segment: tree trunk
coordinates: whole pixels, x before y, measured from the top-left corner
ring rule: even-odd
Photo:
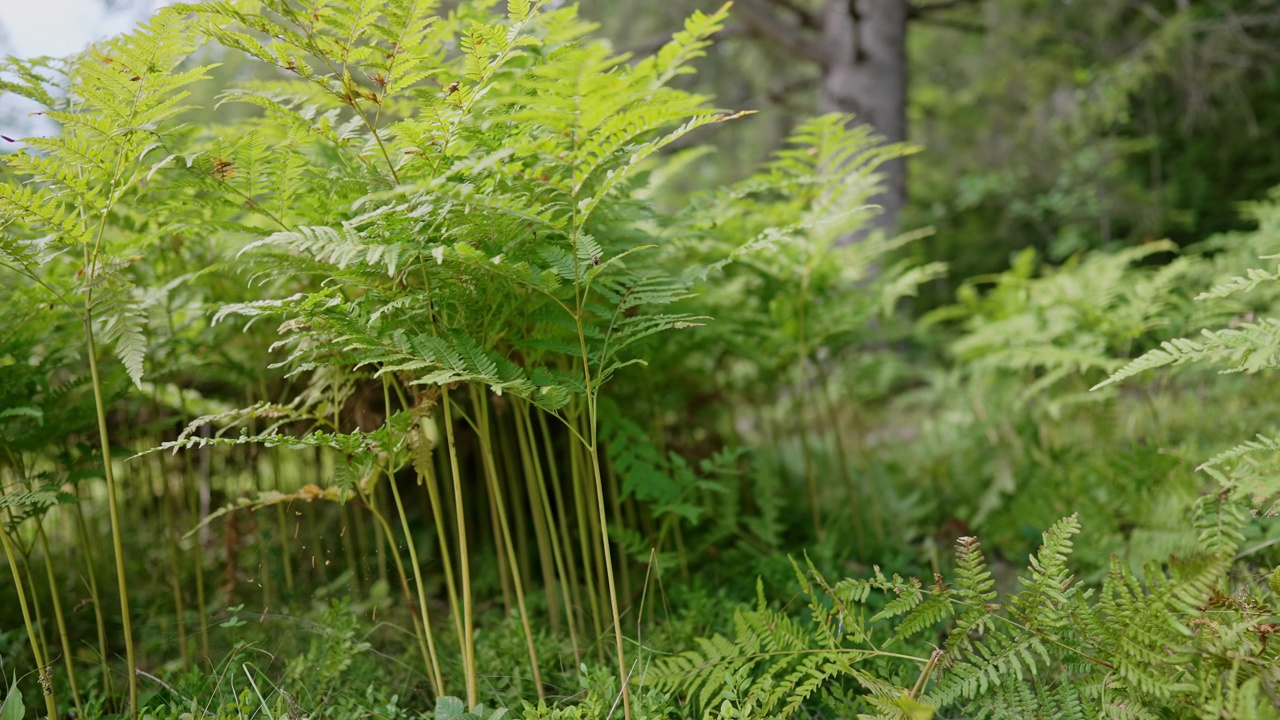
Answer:
[[[827,0],[821,19],[821,46],[825,59],[822,65],[818,102],[820,112],[853,113],[857,123],[869,123],[889,144],[906,141],[907,64],[906,35],[910,8],[906,0]],[[883,207],[883,212],[872,221],[868,230],[897,231],[906,199],[906,167],[903,159],[897,158],[884,165],[885,191],[872,200]]]

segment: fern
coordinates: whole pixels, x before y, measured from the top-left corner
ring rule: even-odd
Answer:
[[[101,322],[103,339],[112,344],[135,385],[141,385],[146,348],[141,315],[129,275],[130,256],[140,248],[139,238],[112,226],[112,211],[129,197],[141,194],[168,160],[164,156],[166,123],[183,109],[181,103],[189,93],[188,86],[206,76],[207,66],[176,70],[197,44],[185,20],[176,12],[163,12],[132,34],[101,45],[64,77],[67,104],[54,103],[52,93],[32,93],[49,107],[43,114],[63,126],[57,138],[25,138],[26,149],[4,159],[24,184],[0,186],[0,225],[20,228],[0,244],[0,256],[25,275],[39,278],[56,300],[69,305],[73,293],[83,299],[86,315]],[[62,279],[53,277],[51,255],[67,250],[83,256],[78,285],[61,289]],[[55,242],[37,248],[23,239],[41,233],[52,233]],[[40,77],[19,63],[16,74],[33,81]]]
[[[865,706],[884,718],[931,717],[935,707],[983,718],[1066,717],[1110,717],[1123,707],[1130,717],[1215,716],[1245,699],[1249,717],[1259,716],[1266,704],[1252,688],[1276,681],[1275,648],[1261,644],[1256,622],[1272,611],[1257,603],[1259,588],[1246,583],[1227,589],[1231,550],[1211,543],[1200,556],[1147,567],[1143,582],[1116,558],[1100,587],[1085,587],[1070,574],[1071,537],[1082,529],[1074,515],[1051,526],[1019,581],[1024,589],[1000,602],[976,537],[961,538],[956,547],[956,582],[949,586],[938,577],[932,585],[875,572],[871,578],[830,584],[810,566],[797,577],[811,609],[807,628],[788,615],[768,609],[762,597],[754,610],[735,613],[733,639],[721,636],[699,641],[699,648],[659,663],[655,675],[658,687],[683,693],[705,717],[715,717],[718,705],[750,699],[752,708],[786,718],[850,680],[861,689]],[[886,625],[896,643],[932,631],[943,647],[929,658],[887,652],[890,643],[877,645],[871,639]],[[919,676],[911,688],[884,682],[894,665],[913,664]],[[876,614],[862,614],[881,592],[890,598]],[[1259,662],[1242,664],[1231,658],[1260,653]]]

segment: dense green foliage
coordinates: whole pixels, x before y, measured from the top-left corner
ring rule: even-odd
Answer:
[[[835,115],[808,119],[747,179],[689,192],[708,165],[707,130],[754,121],[682,84],[731,12],[697,13],[653,55],[619,55],[574,8],[550,2],[469,3],[250,0],[178,6],[74,59],[8,60],[0,88],[39,103],[57,133],[23,139],[0,173],[0,531],[9,581],[0,587],[0,668],[9,689],[0,718],[80,716],[481,718],[1040,717],[1280,717],[1277,596],[1275,379],[1280,271],[1258,265],[1280,253],[1280,200],[1254,203],[1243,216],[1257,228],[1186,245],[1150,242],[1074,255],[1053,267],[1027,249],[1001,274],[963,279],[950,302],[916,319],[904,301],[947,269],[920,259],[928,233],[865,233],[881,165],[908,152]]]

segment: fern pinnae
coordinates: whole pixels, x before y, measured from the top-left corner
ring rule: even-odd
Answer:
[[[1248,268],[1244,276],[1237,276],[1218,284],[1196,296],[1194,300],[1201,301],[1215,299],[1224,299],[1235,295],[1247,293],[1265,284],[1273,284],[1280,280],[1280,268],[1274,271],[1257,268]]]
[[[1162,342],[1160,347],[1149,351],[1113,373],[1110,377],[1090,389],[1095,391],[1150,370],[1201,360],[1212,356],[1208,347],[1203,343],[1188,339],[1176,339]]]
[[[1247,458],[1256,453],[1263,453],[1280,451],[1280,440],[1257,433],[1254,439],[1242,442],[1231,448],[1218,453],[1195,468],[1201,470],[1218,467],[1230,463]]]

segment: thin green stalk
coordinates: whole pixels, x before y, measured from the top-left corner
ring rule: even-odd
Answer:
[[[618,591],[605,517],[606,513],[604,493],[604,481],[601,470],[598,444],[597,421],[594,397],[588,397],[588,407],[591,443],[589,447],[591,468],[595,482],[597,521],[602,556],[604,560],[615,641],[615,647],[619,668],[625,720],[631,720],[631,708],[629,668],[626,662],[625,643],[619,608]],[[589,389],[591,385],[590,374],[588,369],[586,384]],[[585,336],[582,336],[584,358],[586,357]]]
[[[52,684],[52,673],[41,651],[36,632],[28,605],[26,591],[7,530],[0,524],[0,539],[11,573],[25,627],[34,658],[39,669],[43,695],[49,720],[57,720],[58,716]]]
[[[437,695],[443,693],[443,681],[430,620],[426,594],[416,548],[416,543],[412,534],[403,502],[391,466],[393,462],[389,459],[384,468],[407,545],[414,577],[420,613],[430,657],[430,668]],[[382,380],[388,435],[390,436],[391,403],[387,379],[384,375]],[[395,446],[394,441],[389,441],[389,458],[394,456],[393,450]]]
[[[268,546],[270,538],[267,529],[257,530],[258,524],[255,518],[259,513],[253,509],[249,513],[251,520],[251,526],[255,528],[253,546],[256,552],[257,564],[254,575],[262,592],[262,605],[265,612],[275,604],[277,597],[273,574],[271,570],[271,553]],[[243,448],[245,465],[253,484],[253,490],[260,492],[266,489],[263,477],[261,456],[262,446],[255,444],[245,444]],[[255,386],[250,385],[246,390],[246,402],[251,406],[257,402]],[[249,433],[256,436],[259,432],[257,417],[251,417],[249,423]],[[263,400],[268,400],[265,391],[262,396]]]
[[[823,405],[834,440],[837,460],[840,466],[840,474],[846,490],[849,507],[859,551],[865,558],[867,553],[862,522],[862,515],[857,509],[855,502],[856,487],[851,474],[849,455],[846,449],[845,437],[838,409],[828,383],[820,382],[819,404]],[[870,506],[868,515],[872,520],[874,532],[878,543],[883,544],[884,537],[878,504],[874,491],[868,484],[864,482],[863,497]]]
[[[519,508],[518,499],[522,495],[524,473],[521,468],[516,467],[516,455],[511,446],[515,433],[501,430],[497,432],[499,440],[492,445],[496,463],[511,486],[512,501],[511,508]],[[514,525],[512,529],[522,581],[527,588],[533,585],[531,573],[532,562],[529,549],[532,544],[529,540],[528,518],[525,512],[513,512]],[[499,419],[491,418],[491,433],[494,426],[500,426]],[[549,593],[551,586],[544,586]]]
[[[490,489],[489,485],[486,481],[485,494],[488,506],[496,556],[503,603],[503,609],[504,615],[511,615],[513,590],[510,576],[511,560],[507,555],[506,546],[501,540],[500,515],[495,494]],[[487,474],[488,470],[486,465],[481,471]]]
[[[671,519],[670,525],[677,554],[677,560],[682,576],[686,582],[690,580],[690,576],[688,558],[683,537],[683,532],[682,527],[678,521]]]
[[[458,541],[459,565],[462,586],[461,599],[463,614],[461,651],[462,655],[467,707],[475,707],[478,703],[478,676],[475,659],[473,605],[471,585],[470,553],[467,531],[461,474],[459,467],[449,387],[448,383],[440,385],[444,424],[454,504],[454,529]],[[424,263],[422,271],[423,282],[428,298],[427,306],[431,332],[437,333],[437,319],[431,298],[432,292],[430,275]],[[455,602],[454,610],[456,618],[457,607]]]
[[[366,596],[362,573],[355,545],[354,532],[348,532],[352,529],[351,514],[346,505],[342,504],[339,508],[340,536],[343,548],[345,561],[352,575],[353,588],[357,597],[362,597]]]
[[[604,636],[604,628],[595,572],[595,554],[590,531],[588,505],[585,490],[586,486],[580,449],[576,445],[570,448],[571,491],[573,495],[576,523],[581,530],[578,535],[584,586],[591,613],[596,639]]]
[[[584,612],[583,591],[579,582],[576,563],[572,561],[573,546],[568,517],[569,510],[564,498],[562,487],[562,481],[552,442],[548,421],[545,413],[536,413],[543,441],[543,451],[547,461],[548,479],[543,488],[544,502],[550,509],[550,504],[546,498],[546,485],[550,485],[555,501],[555,506],[559,512],[558,522],[555,523],[559,537],[559,545],[562,550],[563,569],[567,574],[569,588],[574,600],[567,603],[574,614]],[[532,437],[533,431],[531,426],[530,431]]]
[[[388,568],[385,550],[385,539],[383,536],[383,530],[380,524],[374,523],[374,540],[376,551],[376,557],[378,576],[379,581],[383,583],[388,583]],[[377,494],[375,486],[371,494],[371,502],[376,504],[381,502]]]
[[[268,543],[270,539],[268,530],[257,532],[258,538],[254,545],[257,550],[258,564],[255,575],[260,582],[262,590],[263,608],[271,608],[278,603],[279,595],[275,584],[275,580],[271,562],[272,556]]]
[[[151,457],[159,469],[159,474],[163,487],[162,499],[166,539],[169,551],[170,577],[170,589],[174,604],[181,664],[184,669],[189,665],[189,646],[185,620],[185,608],[181,584],[182,571],[181,554],[172,505],[171,487],[164,465],[162,453],[153,453]]]
[[[583,474],[583,481],[580,488],[587,518],[585,528],[599,528],[603,517],[599,511],[594,480],[594,472],[587,469],[591,462],[589,448],[578,444],[577,449]],[[605,585],[611,581],[605,569],[606,557],[612,553],[596,546],[600,536],[589,531],[584,533],[586,538],[590,541],[593,554],[595,583],[594,587],[602,607],[610,591]],[[579,411],[575,421],[582,424],[578,437],[586,437],[589,432],[585,418],[587,413]],[[604,626],[606,630],[612,622],[611,615]],[[604,610],[599,614],[604,618]]]
[[[199,629],[200,657],[206,660],[210,658],[209,626],[205,582],[205,547],[207,543],[208,529],[204,523],[210,492],[211,473],[210,452],[209,448],[202,448],[200,452],[199,483],[190,483],[192,490],[189,509],[199,528],[193,560],[195,568],[197,617]],[[209,438],[210,430],[208,425],[202,425],[199,431],[202,437]]]
[[[418,467],[420,482],[425,482],[434,520],[444,571],[451,616],[457,635],[460,650],[465,648],[466,644],[458,593],[453,567],[452,554],[448,541],[447,532],[443,515],[442,495],[434,468],[429,460]]]
[[[510,525],[494,459],[489,405],[473,383],[470,387],[472,399],[479,416],[478,432],[480,437],[482,458],[485,474],[489,482],[491,496],[498,511],[501,540],[511,563],[511,575],[518,609],[527,645],[536,692],[540,700],[546,699],[530,621],[526,605],[519,559],[514,548]]]
[[[73,661],[72,647],[58,591],[58,585],[53,567],[52,558],[42,520],[38,516],[36,520],[37,534],[43,556],[55,618],[72,696],[74,706],[79,713],[84,712]]]
[[[624,521],[621,498],[618,481],[612,465],[608,465],[606,471],[606,478],[611,501],[612,520],[621,527],[628,527]],[[620,571],[623,596],[629,600],[632,596],[631,579],[626,565],[627,559],[625,553],[619,552],[619,559],[622,566]]]
[[[472,604],[470,560],[463,500],[463,490],[458,463],[449,390],[447,385],[441,385],[444,421],[453,485],[462,589],[464,640],[462,649],[468,708],[478,705],[478,679],[475,660],[473,608]]]
[[[385,538],[391,551],[393,562],[403,595],[411,610],[415,603],[404,566],[403,559],[395,542],[394,535],[386,518],[369,500],[367,496],[361,498],[379,525],[383,527]],[[433,691],[438,697],[443,691],[443,686],[439,679],[439,672],[434,653],[428,646],[424,632],[430,631],[422,626],[418,615],[411,612],[410,616],[414,626],[414,632],[424,664],[424,668],[430,671],[429,678],[433,685]]]
[[[200,657],[207,660],[210,656],[209,643],[209,629],[204,572],[204,550],[208,530],[203,521],[207,496],[211,477],[209,448],[201,448],[200,453],[200,474],[198,482],[187,482],[183,484],[192,488],[187,498],[189,513],[198,530],[193,556],[196,584],[196,599],[199,649]],[[185,426],[190,416],[187,408],[185,395],[180,391],[178,395],[179,401],[179,421]],[[182,475],[184,479],[190,468],[190,463],[184,453],[182,463]],[[201,427],[199,431],[202,436],[207,438],[210,432],[207,424]],[[172,313],[168,313],[170,330],[173,334]]]
[[[555,568],[549,537],[549,525],[542,504],[536,481],[536,474],[532,466],[529,446],[525,431],[524,405],[518,401],[513,406],[512,412],[520,471],[511,468],[510,474],[514,476],[522,474],[525,479],[524,488],[529,504],[534,536],[547,602],[550,628],[553,634],[559,633],[561,616]]]
[[[97,359],[96,348],[92,326],[91,298],[86,296],[84,323],[89,366],[96,409],[98,429],[108,501],[108,507],[119,597],[122,615],[122,627],[125,643],[131,718],[138,720],[138,687],[137,664],[133,638],[124,550],[117,498],[116,482],[112,465],[108,425],[106,417],[106,407]]]
[[[32,584],[30,600],[33,613],[33,618],[37,632],[37,638],[41,646],[43,655],[48,661],[49,665],[48,669],[50,680],[52,676],[52,652],[45,628],[46,624],[37,588]],[[19,551],[25,564],[30,566],[31,562],[29,552],[23,553],[19,544]]]
[[[536,498],[536,506],[535,513],[541,512],[544,517],[541,524],[545,526],[560,591],[564,605],[565,615],[575,659],[575,666],[581,666],[581,652],[578,640],[577,620],[573,602],[570,596],[572,582],[567,573],[559,535],[556,531],[547,489],[547,481],[537,454],[532,422],[529,416],[529,405],[523,402],[517,409],[516,414],[518,425],[523,424],[521,449],[527,452],[535,484],[531,491],[531,496]]]
[[[359,561],[362,594],[366,593],[368,588],[372,586],[373,580],[367,577],[369,569],[367,563],[368,554],[367,537],[363,513],[357,512],[350,513],[353,522],[350,528],[353,534],[353,541],[355,548],[355,554]],[[381,547],[374,551],[381,559]]]
[[[601,470],[599,447],[597,407],[597,388],[594,387],[590,354],[587,347],[585,318],[590,287],[589,282],[584,286],[580,248],[582,228],[586,218],[579,218],[578,195],[586,178],[579,181],[575,165],[571,201],[570,239],[572,247],[575,300],[573,318],[577,331],[584,383],[584,393],[588,419],[588,432],[583,434],[590,457],[591,472],[596,492],[597,524],[607,580],[625,720],[631,720],[632,716],[628,666],[626,662],[623,630],[621,620],[607,525],[604,492],[604,481]],[[575,152],[579,141],[575,132],[571,137]]]
[[[99,665],[104,693],[110,695],[112,690],[111,678],[108,660],[105,620],[97,581],[94,557],[81,502],[79,500],[79,489],[77,485],[77,502],[75,502],[76,522],[79,546],[84,553],[85,559],[87,582],[94,611],[97,632]]]
[[[306,515],[308,540],[311,552],[312,582],[317,583],[319,587],[325,587],[329,581],[327,555],[324,544],[322,509],[318,506],[314,506],[311,512]],[[316,447],[314,454],[317,469],[316,476],[330,478],[335,474],[333,470],[329,465],[329,457],[322,448]]]

